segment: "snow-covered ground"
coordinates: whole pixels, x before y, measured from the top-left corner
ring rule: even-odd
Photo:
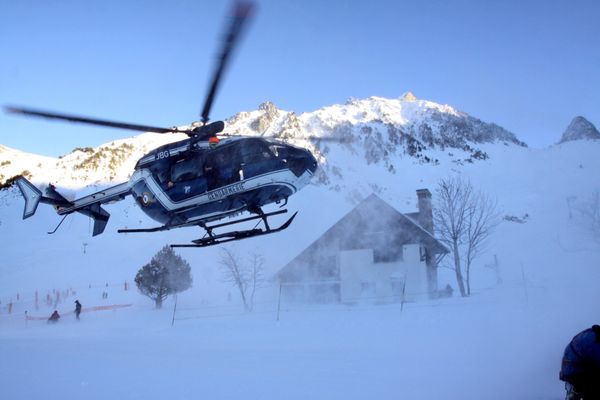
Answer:
[[[373,190],[401,212],[416,212],[415,189],[428,188],[434,193],[437,180],[457,173],[471,180],[474,186],[497,198],[502,216],[517,217],[501,222],[473,272],[473,296],[398,305],[317,306],[282,304],[278,320],[277,289],[271,286],[262,289],[255,312],[244,315],[234,290],[222,282],[219,267],[219,248],[177,250],[192,266],[194,287],[178,296],[174,325],[172,326],[174,299],[169,299],[162,310],[153,310],[151,301],[138,293],[132,281],[135,274],[165,243],[184,243],[202,234],[192,227],[157,234],[117,235],[116,228],[156,226],[129,199],[106,207],[112,215],[105,233],[92,239],[88,219],[79,215],[69,216],[55,235],[45,234],[60,220],[49,207],[41,205],[33,218],[21,221],[23,201],[14,190],[0,193],[0,237],[2,245],[0,269],[0,397],[8,399],[53,398],[116,399],[191,398],[305,399],[309,398],[348,399],[561,399],[565,396],[558,375],[563,348],[574,334],[600,320],[596,298],[600,287],[600,244],[593,240],[579,211],[599,188],[600,142],[579,140],[540,150],[502,143],[479,145],[491,158],[472,163],[458,162],[460,150],[430,151],[440,163],[420,163],[407,156],[393,156],[394,174],[380,163],[362,164],[356,148],[343,147],[329,151],[326,161],[342,171],[326,186],[311,185],[290,198],[288,209],[301,211],[290,228],[278,234],[236,242],[231,248],[243,255],[254,252],[264,255],[268,274],[275,273]],[[45,304],[48,293],[55,303],[57,290],[62,296],[56,307],[64,318],[52,326],[41,320],[25,321],[25,310],[32,317],[48,317],[55,306]],[[132,305],[121,309],[84,312],[78,322],[71,313],[76,297],[86,308],[109,305]],[[454,284],[452,271],[440,269],[440,285]],[[497,256],[499,276],[489,267]]]
[[[577,329],[590,324],[597,316],[592,303],[583,308],[580,303],[591,299],[573,288],[562,291],[533,285],[528,288],[507,285],[503,288],[476,292],[472,298],[408,304],[401,310],[399,305],[343,307],[283,307],[278,322],[276,304],[263,305],[254,314],[244,315],[226,307],[192,306],[180,296],[176,323],[171,327],[173,302],[169,300],[162,311],[153,311],[148,303],[138,299],[134,308],[83,314],[78,322],[69,314],[54,326],[41,321],[3,321],[0,333],[1,369],[3,398],[23,398],[147,399],[158,398],[189,399],[201,397],[216,398],[298,399],[315,398],[353,399],[357,398],[474,399],[561,399],[562,388],[557,376],[562,349]],[[110,293],[115,300],[123,297]]]

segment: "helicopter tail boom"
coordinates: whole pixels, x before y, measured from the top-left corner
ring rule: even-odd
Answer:
[[[56,210],[59,215],[66,215],[77,212],[94,219],[93,236],[100,234],[104,231],[110,215],[101,205],[107,203],[124,199],[130,192],[130,188],[128,182],[110,187],[101,191],[70,201],[57,192],[53,185],[49,185],[45,190],[45,195],[34,185],[22,176],[15,181],[25,200],[23,219],[29,218],[34,215],[40,202],[52,205]]]

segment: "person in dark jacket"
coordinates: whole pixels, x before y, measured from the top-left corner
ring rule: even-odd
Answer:
[[[57,310],[55,310],[49,318],[48,321],[48,323],[55,323],[59,321],[60,316]]]
[[[79,320],[79,318],[81,311],[82,307],[81,303],[77,300],[75,302],[75,311],[76,319]]]
[[[592,399],[600,399],[600,325],[595,325],[577,334],[566,347],[562,361],[560,375],[560,379],[566,383],[567,396],[567,400]]]

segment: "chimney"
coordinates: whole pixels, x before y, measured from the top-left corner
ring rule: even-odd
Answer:
[[[429,232],[433,234],[433,216],[432,211],[431,192],[427,189],[419,189],[416,191],[418,199],[418,205],[419,215],[418,220],[422,227]]]

